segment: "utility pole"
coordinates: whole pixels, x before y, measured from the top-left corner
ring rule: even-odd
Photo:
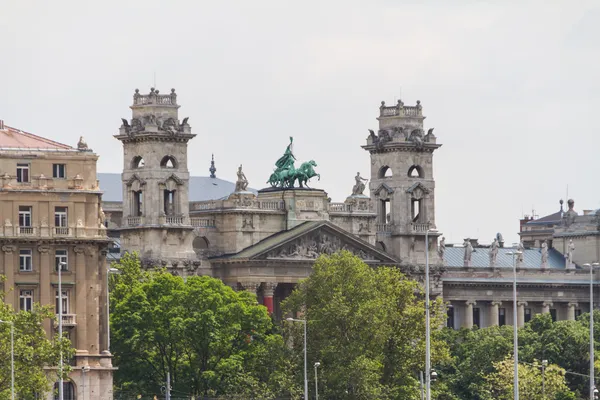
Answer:
[[[170,376],[170,372],[167,372],[166,389],[165,394],[165,398],[166,400],[170,400],[171,398],[171,389]]]

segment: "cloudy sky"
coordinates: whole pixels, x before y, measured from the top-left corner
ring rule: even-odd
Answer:
[[[315,186],[325,189],[336,202],[350,194],[357,169],[369,176],[369,154],[361,149],[370,128],[376,128],[379,102],[401,98],[408,106],[421,99],[428,129],[432,127],[443,146],[435,153],[436,223],[451,243],[468,236],[487,243],[500,231],[508,242],[517,240],[518,218],[534,209],[541,216],[557,211],[559,198],[574,197],[577,210],[600,208],[600,188],[597,184],[600,131],[593,115],[600,110],[600,5],[599,1],[375,1],[332,0],[299,2],[279,1],[32,1],[0,0],[0,117],[8,125],[74,145],[81,134],[100,156],[99,172],[121,172],[122,162],[120,143],[114,139],[122,117],[131,117],[129,107],[135,87],[145,94],[154,83],[163,94],[176,87],[181,117],[188,116],[196,137],[189,145],[190,173],[207,176],[211,153],[215,154],[219,177],[235,181],[236,166],[241,162],[252,187],[262,188],[291,135],[295,137],[295,153],[300,161],[315,159],[323,179]]]

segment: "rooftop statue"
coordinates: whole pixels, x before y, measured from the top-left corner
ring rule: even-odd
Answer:
[[[365,183],[362,183],[368,181],[367,179],[363,178],[360,176],[360,172],[357,172],[357,174],[355,178],[355,184],[353,187],[352,191],[352,195],[363,195],[363,193],[365,189]]]
[[[247,178],[242,170],[242,165],[240,165],[238,169],[237,176],[238,178],[236,182],[235,192],[242,192],[247,190],[248,182]]]
[[[317,176],[320,181],[320,175],[315,172],[314,169],[317,165],[315,161],[311,160],[307,162],[302,163],[298,169],[296,169],[294,163],[296,159],[293,153],[292,147],[293,143],[293,137],[290,137],[290,142],[285,151],[283,156],[279,158],[275,164],[276,168],[267,182],[273,187],[288,188],[294,188],[296,180],[298,181],[298,185],[302,188],[306,186],[308,188],[307,181],[316,176]]]

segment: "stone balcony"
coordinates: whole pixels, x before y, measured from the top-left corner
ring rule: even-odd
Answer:
[[[62,323],[63,327],[75,327],[76,325],[76,314],[62,314]],[[56,314],[57,319],[54,324],[55,324],[55,327],[58,327],[58,322],[59,316],[60,315]]]
[[[412,222],[405,227],[398,225],[390,223],[376,223],[376,229],[378,234],[388,235],[395,234],[420,234],[425,235],[429,228],[433,228],[431,224],[428,223]]]
[[[422,107],[419,100],[416,106],[405,106],[401,100],[398,100],[397,104],[393,106],[386,106],[384,101],[381,102],[380,111],[380,117],[394,117],[398,116],[403,117],[422,117]]]
[[[0,237],[4,237],[8,238],[12,237],[17,238],[75,238],[90,238],[105,237],[105,230],[101,227],[85,227],[81,226],[77,227],[59,227],[43,225],[27,226],[21,226],[9,224],[5,224],[0,227]]]
[[[244,199],[240,201],[224,200],[214,200],[190,202],[189,208],[191,212],[214,211],[243,208],[244,209],[250,209],[272,211],[285,211],[285,201],[272,201]]]

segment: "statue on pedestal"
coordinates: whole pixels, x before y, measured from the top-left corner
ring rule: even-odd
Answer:
[[[491,245],[489,253],[490,259],[490,267],[494,267],[496,264],[498,252],[499,244],[499,243],[496,237]]]
[[[517,259],[517,265],[519,265],[523,263],[524,261],[524,249],[525,251],[524,245],[522,240],[521,239],[517,247],[517,251],[521,254],[518,254]]]
[[[293,188],[297,179],[300,188],[304,187],[310,179],[316,176],[320,179],[320,175],[313,170],[317,166],[316,162],[312,160],[302,163],[298,169],[295,168],[294,163],[296,159],[292,152],[293,137],[290,137],[290,142],[285,151],[283,156],[278,159],[276,163],[276,168],[267,182],[273,187],[288,188]]]
[[[363,178],[360,176],[360,172],[357,172],[357,174],[355,178],[355,184],[353,187],[352,191],[352,195],[363,195],[363,193],[365,189],[365,183],[363,183],[363,181],[367,183],[368,179]]]
[[[575,246],[572,239],[570,239],[569,245],[568,245],[566,257],[567,261],[567,263],[566,267],[569,268],[573,267],[574,265],[573,258],[574,254]]]
[[[439,256],[442,260],[442,261],[444,260],[445,250],[445,237],[442,237],[438,247],[438,252]]]
[[[547,267],[548,257],[548,247],[547,242],[545,239],[543,243],[542,242],[541,253],[541,268],[545,268]]]
[[[469,239],[466,239],[463,245],[464,245],[464,266],[470,266],[471,262],[471,258],[473,250],[473,247]]]
[[[238,178],[236,182],[235,192],[238,192],[247,191],[248,181],[243,171],[242,170],[242,165],[240,165],[237,172],[237,176]]]

